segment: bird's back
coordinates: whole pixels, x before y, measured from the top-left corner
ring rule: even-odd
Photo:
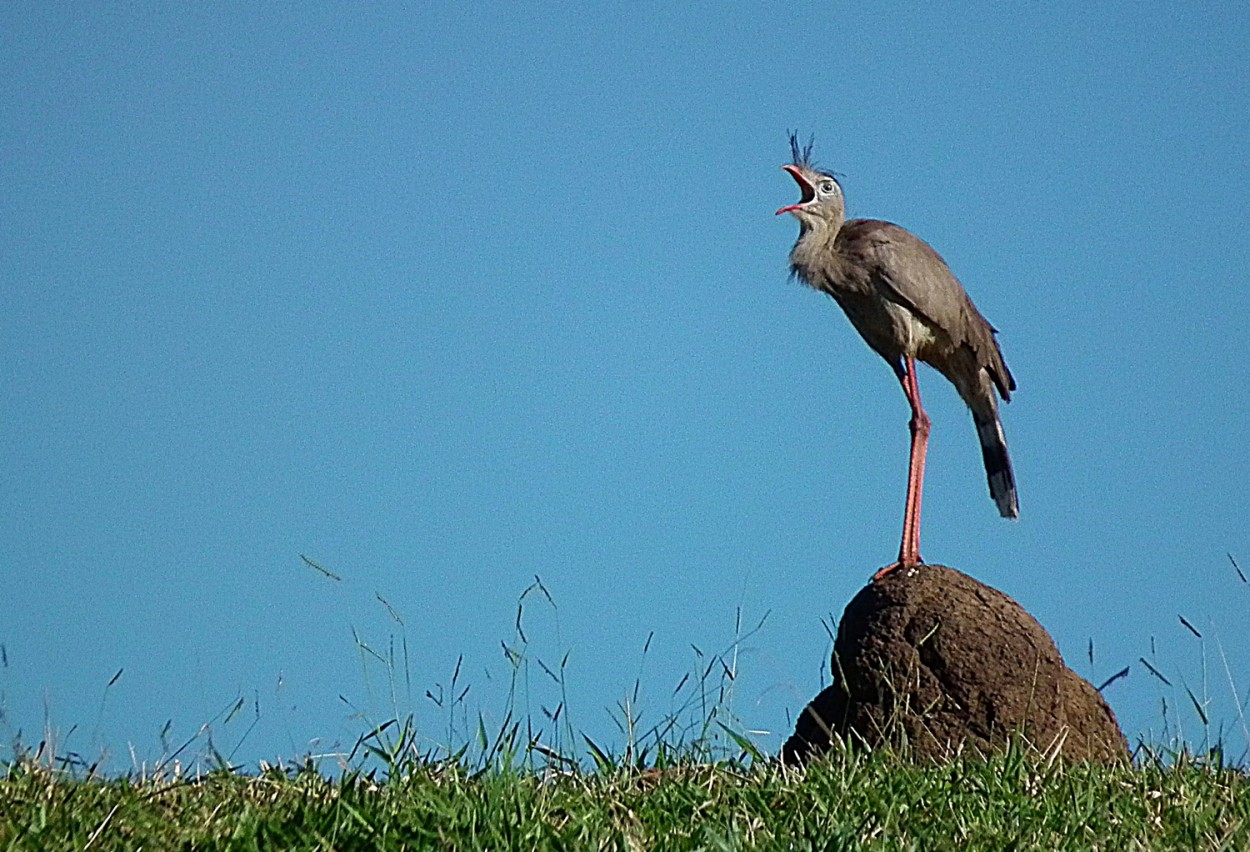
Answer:
[[[829,290],[870,345],[888,359],[910,355],[931,365],[948,377],[971,405],[970,396],[979,396],[981,369],[1007,400],[1015,384],[1004,362],[991,325],[982,316],[942,257],[925,241],[900,226],[882,220],[858,219],[845,222],[833,243],[834,254],[841,258],[842,282],[850,287],[833,286]]]

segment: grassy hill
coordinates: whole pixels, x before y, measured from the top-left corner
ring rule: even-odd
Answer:
[[[1152,759],[1141,767],[1068,765],[1019,749],[987,760],[965,756],[943,765],[918,766],[889,753],[862,754],[843,749],[799,772],[767,762],[682,763],[639,771],[605,763],[594,770],[560,771],[560,759],[517,769],[508,759],[475,773],[456,761],[403,760],[375,772],[349,771],[334,779],[308,768],[267,768],[253,776],[223,770],[195,776],[108,779],[69,776],[29,759],[10,766],[0,783],[0,848],[9,849],[421,849],[721,849],[744,848],[811,849],[1250,849],[1250,782],[1244,772],[1200,763],[1183,755],[1169,766]]]
[[[1184,690],[1201,722],[1201,744],[1159,754],[1140,746],[1133,765],[1070,764],[1019,744],[988,758],[962,754],[940,764],[910,760],[904,747],[870,753],[841,744],[805,769],[785,768],[756,749],[731,712],[737,644],[753,632],[740,633],[729,652],[709,656],[674,692],[675,711],[644,730],[635,715],[639,682],[616,720],[628,743],[622,756],[611,755],[570,726],[563,699],[554,711],[542,710],[554,740],[535,733],[529,705],[518,706],[518,690],[534,661],[564,695],[565,658],[552,668],[529,656],[518,613],[516,643],[504,645],[514,670],[501,730],[489,736],[481,714],[470,728],[458,663],[449,688],[426,694],[447,714],[446,742],[462,745],[423,751],[431,733],[418,731],[411,715],[372,727],[333,768],[309,762],[241,771],[199,735],[161,758],[155,769],[139,764],[126,776],[107,775],[44,742],[33,752],[15,742],[12,761],[0,764],[0,850],[125,849],[897,849],[1103,849],[1250,850],[1250,781],[1244,753],[1226,762],[1224,728],[1209,721],[1206,699]],[[357,641],[363,660],[376,660],[393,686],[409,678],[405,664]],[[235,718],[241,699],[212,720]],[[1168,683],[1144,658],[1141,662],[1163,683]]]

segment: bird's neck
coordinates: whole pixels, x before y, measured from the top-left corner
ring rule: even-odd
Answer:
[[[794,274],[810,286],[823,290],[821,282],[835,272],[828,265],[840,262],[842,256],[834,249],[834,244],[842,225],[842,220],[831,221],[823,219],[815,219],[810,221],[802,221],[799,236],[790,253],[791,268]]]

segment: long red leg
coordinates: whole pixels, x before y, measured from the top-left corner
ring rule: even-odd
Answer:
[[[914,358],[908,356],[905,361],[906,371],[902,379],[902,384],[911,409],[909,428],[911,435],[909,470],[902,539],[897,562],[878,571],[873,580],[879,579],[897,568],[914,566],[923,563],[920,554],[920,521],[926,452],[931,422],[924,410],[921,401]]]

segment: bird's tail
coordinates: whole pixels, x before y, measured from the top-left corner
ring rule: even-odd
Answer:
[[[995,409],[987,414],[972,412],[981,447],[990,493],[1003,517],[1015,519],[1018,515],[1018,500],[1015,480],[1004,433],[998,413]]]

